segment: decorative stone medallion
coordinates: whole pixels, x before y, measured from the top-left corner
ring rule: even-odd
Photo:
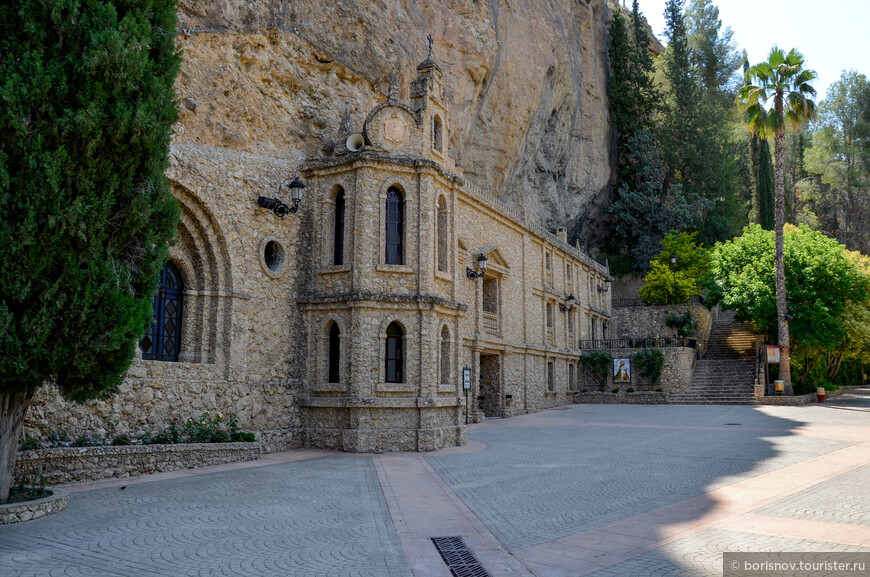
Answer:
[[[385,139],[394,144],[401,144],[406,140],[408,132],[408,127],[406,122],[398,113],[394,112],[383,121],[383,131]]]

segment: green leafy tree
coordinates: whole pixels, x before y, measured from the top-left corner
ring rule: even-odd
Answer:
[[[650,40],[645,19],[639,9],[638,1],[634,0],[630,20],[634,52],[633,56],[636,61],[633,78],[641,115],[636,120],[638,129],[652,129],[654,117],[658,110],[661,98],[659,91],[655,84],[653,76],[654,70],[654,62],[650,50]]]
[[[116,2],[93,0],[21,0],[0,5],[0,182],[0,465],[0,501],[7,496],[22,424],[33,395],[44,383],[53,382],[67,399],[81,401],[114,392],[134,356],[136,343],[152,320],[152,299],[179,214],[165,178],[171,129],[176,117],[173,89],[181,58],[175,46],[176,1]]]
[[[865,303],[870,285],[868,278],[835,240],[805,226],[798,228],[788,225],[784,235],[785,268],[784,277],[789,299],[789,309],[794,317],[790,324],[791,334],[798,350],[836,350],[844,345],[848,336],[847,309],[851,303]],[[737,321],[751,321],[762,331],[773,333],[779,328],[777,310],[775,260],[775,232],[763,230],[759,225],[749,225],[741,236],[728,242],[717,244],[712,251],[712,274],[721,289],[723,304],[737,311]],[[786,368],[784,358],[780,378]]]
[[[612,219],[611,228],[615,242],[627,248],[634,261],[636,270],[646,270],[651,259],[658,253],[661,240],[672,230],[682,231],[697,229],[712,202],[692,194],[684,194],[681,185],[672,186],[668,192],[664,188],[664,171],[653,136],[646,132],[640,132],[631,139],[628,146],[629,161],[637,175],[635,183],[623,183],[618,190],[618,197],[608,209]]]
[[[692,66],[697,70],[702,83],[709,95],[717,95],[724,90],[733,79],[743,60],[733,40],[733,32],[730,27],[722,28],[718,7],[709,0],[690,0],[686,9],[686,17]]]
[[[652,127],[654,114],[659,97],[651,75],[653,65],[649,50],[649,41],[643,21],[635,2],[630,20],[626,20],[621,9],[615,10],[609,29],[608,51],[610,66],[610,77],[608,83],[608,95],[617,138],[617,174],[620,183],[633,178],[631,165],[627,160],[627,146],[632,137],[640,131],[649,131]]]
[[[746,112],[747,122],[752,133],[766,139],[774,135],[775,165],[775,242],[776,299],[778,318],[778,335],[782,361],[780,377],[787,384],[791,383],[790,367],[788,309],[787,305],[783,245],[783,228],[785,223],[784,158],[785,147],[784,142],[787,123],[798,127],[815,116],[815,105],[812,99],[816,93],[810,82],[816,78],[816,72],[804,68],[804,57],[794,49],[787,54],[775,46],[766,61],[751,67],[746,73],[747,83],[738,93],[737,99]]]
[[[870,95],[870,84],[865,76],[854,71],[844,72],[839,81],[833,83],[829,88],[827,98],[820,103],[818,121],[814,123],[813,144],[806,155],[806,168],[815,187],[810,193],[815,193],[807,209],[814,213],[816,221],[821,228],[851,249],[870,253],[870,165],[867,161],[865,152],[866,142],[862,135],[870,132],[870,124],[864,120],[864,105]],[[793,182],[801,174],[793,174]],[[804,185],[804,192],[809,185]]]
[[[650,384],[658,384],[664,365],[664,353],[659,349],[653,349],[647,348],[636,352],[630,357],[638,374],[648,380]]]
[[[730,37],[725,38],[722,31],[717,9],[707,1],[693,0],[694,19],[682,13],[684,0],[668,0],[665,10],[666,30],[668,46],[663,58],[664,98],[661,133],[662,153],[667,169],[666,191],[672,183],[681,185],[685,191],[711,201],[698,228],[703,241],[710,244],[734,236],[744,222],[744,212],[736,196],[738,188],[738,170],[734,155],[729,149],[733,108],[724,106],[721,85],[716,78],[733,74],[739,65],[739,59],[733,53]],[[709,70],[715,70],[709,88],[705,82]],[[704,52],[705,47],[714,47]]]
[[[661,244],[662,251],[650,262],[650,271],[645,278],[645,283],[640,292],[641,297],[647,305],[684,304],[701,293],[700,280],[708,274],[710,266],[710,259],[708,251],[696,243],[697,233],[690,233],[673,231],[662,239]]]

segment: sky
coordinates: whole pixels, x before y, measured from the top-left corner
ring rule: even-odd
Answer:
[[[712,0],[718,6],[723,27],[732,27],[734,38],[740,49],[746,48],[751,65],[766,60],[772,46],[776,44],[785,51],[795,48],[804,55],[806,67],[815,70],[819,77],[813,84],[818,93],[818,100],[823,99],[829,85],[839,79],[843,70],[853,69],[870,77],[870,63],[866,58],[870,50],[870,0]],[[664,8],[667,0],[639,0],[639,8],[649,22],[658,38],[664,43]],[[625,0],[627,7],[631,8],[632,0]]]

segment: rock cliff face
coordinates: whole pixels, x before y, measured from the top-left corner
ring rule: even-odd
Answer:
[[[386,98],[391,71],[396,71],[404,99],[416,65],[427,57],[427,33],[434,38],[433,56],[444,70],[444,83],[451,108],[450,152],[471,182],[521,209],[549,229],[567,225],[571,240],[590,248],[596,245],[610,177],[611,130],[606,97],[606,44],[607,0],[180,0],[180,24],[185,61],[177,86],[183,110],[176,141],[224,147],[299,160],[318,156],[324,144],[339,137],[339,122],[347,109],[353,130],[360,131],[366,112]]]

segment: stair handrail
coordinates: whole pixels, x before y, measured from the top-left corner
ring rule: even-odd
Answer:
[[[699,358],[703,358],[706,356],[709,345],[709,341],[712,333],[714,323],[716,322],[720,309],[720,305],[718,304],[710,309],[709,308],[711,314],[709,323],[707,325],[704,337],[700,341],[701,345],[699,348]]]
[[[756,376],[755,380],[756,386],[756,390],[755,395],[758,400],[760,391],[762,397],[766,395],[767,387],[766,355],[766,346],[764,343],[764,339],[761,334],[756,333],[756,344],[757,348],[756,363]],[[761,387],[759,392],[759,386]]]

